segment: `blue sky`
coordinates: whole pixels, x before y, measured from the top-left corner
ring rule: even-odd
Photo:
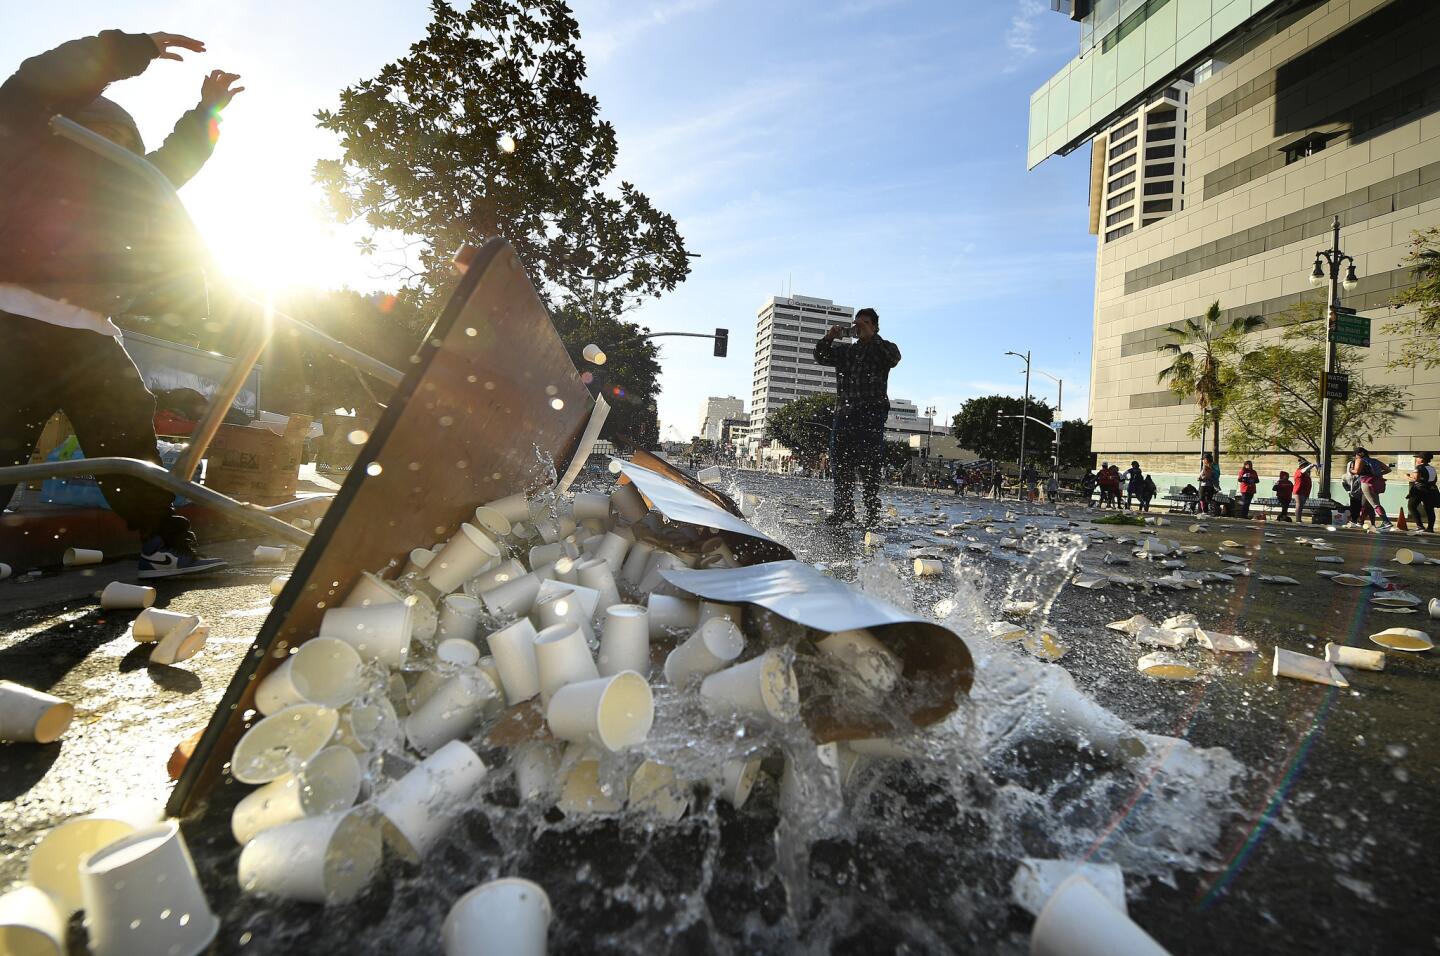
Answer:
[[[765,298],[785,290],[879,310],[884,333],[906,356],[891,378],[891,394],[953,414],[968,396],[1022,390],[1021,364],[1003,352],[1033,350],[1035,366],[1065,379],[1066,413],[1083,416],[1087,397],[1095,245],[1087,230],[1088,161],[1081,154],[1024,171],[1027,97],[1077,49],[1076,26],[1035,0],[580,0],[573,5],[590,71],[587,85],[618,132],[620,173],[677,218],[690,250],[701,254],[686,284],[631,316],[658,331],[732,330],[730,358],[714,360],[705,341],[678,339],[665,342],[661,420],[689,437],[706,395],[750,396],[754,315]],[[207,237],[237,273],[332,285],[378,286],[348,235],[319,216],[308,174],[316,158],[335,154],[330,135],[313,128],[314,109],[333,105],[342,86],[372,74],[422,34],[428,11],[420,0],[99,2],[86,0],[35,8],[0,35],[0,64],[7,72],[24,57],[69,38],[108,28],[186,33],[207,41],[210,51],[180,63],[157,63],[143,76],[112,88],[112,96],[133,111],[149,141],[159,142],[177,114],[194,103],[202,73],[216,67],[243,73],[247,89],[229,110],[216,158],[182,194]],[[1054,401],[1054,383],[1038,376],[1031,391]]]

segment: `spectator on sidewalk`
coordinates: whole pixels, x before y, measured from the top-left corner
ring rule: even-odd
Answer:
[[[1140,505],[1139,511],[1146,513],[1150,511],[1151,503],[1158,491],[1152,475],[1145,475],[1138,494]]]
[[[1292,481],[1296,503],[1296,511],[1295,520],[1297,524],[1303,522],[1303,513],[1306,503],[1310,496],[1312,487],[1311,471],[1315,466],[1302,458],[1294,471]]]
[[[1088,507],[1093,505],[1093,497],[1096,486],[1096,477],[1093,469],[1087,467],[1080,483],[1080,490],[1084,501]]]
[[[812,355],[818,364],[836,368],[837,394],[833,434],[834,508],[826,523],[840,525],[854,521],[854,487],[856,470],[860,472],[867,525],[873,526],[880,520],[880,473],[884,451],[884,428],[889,411],[888,374],[901,360],[899,347],[878,335],[879,315],[873,308],[864,308],[856,313],[853,326],[832,325],[816,344]],[[840,336],[855,336],[854,342],[836,342]]]
[[[1294,489],[1294,485],[1289,474],[1284,471],[1280,471],[1276,482],[1272,488],[1281,510],[1277,520],[1289,522],[1288,512],[1291,502]]]
[[[1258,472],[1254,469],[1252,461],[1246,459],[1238,475],[1238,485],[1241,502],[1239,517],[1249,519],[1250,505],[1258,490],[1259,477]]]
[[[1130,467],[1121,475],[1125,492],[1125,510],[1130,510],[1132,501],[1140,497],[1139,493],[1144,480],[1144,476],[1138,461],[1132,460]]]
[[[1200,470],[1198,478],[1201,512],[1208,515],[1213,513],[1214,505],[1214,498],[1219,489],[1219,481],[1218,474],[1211,452],[1203,452]]]
[[[200,321],[206,314],[202,266],[189,251],[199,244],[170,208],[131,172],[52,132],[48,124],[57,113],[151,162],[178,189],[197,173],[212,153],[220,112],[242,88],[233,85],[239,76],[215,70],[203,80],[198,105],[183,115],[160,148],[148,154],[131,114],[101,94],[112,83],[142,74],[154,60],[182,60],[177,50],[204,53],[203,42],[171,33],[132,34],[108,30],[25,60],[0,89],[0,323],[5,327],[5,348],[0,354],[0,466],[27,462],[48,418],[64,410],[87,457],[129,457],[160,465],[154,427],[155,401],[125,349],[114,316],[161,313]],[[187,519],[173,512],[173,492],[133,478],[101,476],[98,483],[112,509],[141,537],[140,578],[159,578],[210,570],[225,563],[197,555]],[[8,502],[14,488],[0,488],[0,502]]]
[[[997,465],[991,479],[991,487],[993,499],[1000,500],[1002,496],[1003,484],[1003,474]]]
[[[1429,451],[1416,455],[1416,464],[1414,470],[1409,473],[1410,487],[1407,497],[1410,513],[1416,529],[1434,533],[1437,507],[1440,507],[1440,483],[1437,483],[1437,468],[1432,464],[1433,456]]]

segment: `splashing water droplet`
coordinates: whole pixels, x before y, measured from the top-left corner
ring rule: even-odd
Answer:
[[[564,401],[558,397],[551,400],[550,404],[553,409],[558,411],[564,409]]]
[[[379,476],[383,471],[383,467],[377,462],[372,462],[366,466],[366,473],[370,476]]]
[[[369,433],[362,429],[356,429],[349,432],[346,439],[353,445],[359,446],[364,444],[369,439]]]

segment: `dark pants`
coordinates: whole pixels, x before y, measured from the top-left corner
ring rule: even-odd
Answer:
[[[1440,492],[1434,488],[1416,489],[1412,487],[1407,499],[1412,520],[1418,529],[1434,532],[1437,504],[1440,504]]]
[[[0,311],[0,467],[27,463],[47,421],[56,411],[63,411],[74,427],[79,444],[87,457],[128,457],[160,464],[153,425],[156,402],[119,340],[90,331],[65,328]],[[161,533],[168,539],[184,532],[171,521],[173,493],[128,477],[100,477],[99,486],[115,513],[144,537]],[[15,486],[0,486],[0,508],[10,502]]]
[[[832,438],[832,460],[834,464],[834,514],[853,517],[855,472],[859,470],[863,488],[862,497],[869,518],[877,517],[880,509],[880,469],[884,448],[884,429],[889,407],[887,403],[836,408]]]
[[[1242,497],[1240,517],[1245,518],[1249,518],[1250,506],[1252,501],[1255,496],[1256,492],[1244,492]]]
[[[1279,498],[1280,509],[1280,513],[1277,520],[1288,520],[1288,513],[1291,502],[1291,498]]]

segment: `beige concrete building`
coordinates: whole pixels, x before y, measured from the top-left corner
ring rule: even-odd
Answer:
[[[1164,0],[1121,9],[1117,33],[1131,29],[1104,52],[1146,36],[1168,14],[1186,21],[1190,44],[1175,40],[1175,22],[1157,32],[1170,39],[1169,70],[1148,68],[1150,51],[1140,50],[1145,83],[1131,86],[1132,102],[1080,103],[1077,59],[1032,98],[1031,164],[1092,140],[1092,203],[1110,202],[1107,131],[1123,126],[1129,113],[1149,111],[1176,81],[1191,81],[1177,171],[1184,202],[1164,217],[1126,229],[1106,224],[1106,210],[1092,208],[1092,230],[1098,233],[1090,415],[1098,457],[1126,462],[1139,458],[1148,470],[1178,479],[1194,474],[1199,442],[1185,434],[1199,412],[1157,383],[1156,375],[1170,360],[1157,352],[1167,325],[1202,316],[1217,299],[1226,316],[1263,315],[1271,327],[1254,335],[1278,339],[1276,320],[1302,297],[1323,302],[1329,289],[1314,290],[1308,281],[1317,249],[1329,248],[1332,217],[1340,216],[1342,249],[1354,258],[1359,282],[1341,301],[1372,319],[1372,346],[1365,352],[1364,379],[1401,385],[1411,402],[1387,434],[1374,436],[1369,445],[1391,462],[1440,445],[1440,370],[1387,370],[1398,343],[1385,327],[1406,313],[1390,308],[1394,295],[1412,281],[1402,263],[1414,231],[1440,225],[1440,8],[1435,0]],[[1265,488],[1285,459],[1257,460]],[[1240,462],[1226,456],[1220,465],[1230,487]],[[1213,14],[1209,32],[1195,26],[1202,7]],[[1098,39],[1087,55],[1099,58],[1103,47]],[[1064,95],[1066,106],[1057,112],[1053,97]],[[1090,66],[1093,77],[1105,71],[1103,62]],[[1403,497],[1403,481],[1390,484]]]

